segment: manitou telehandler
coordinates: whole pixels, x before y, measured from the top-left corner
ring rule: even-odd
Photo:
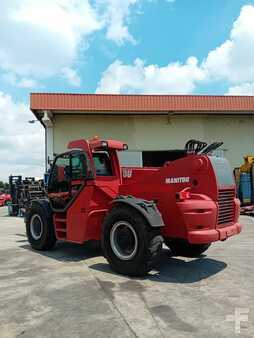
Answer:
[[[222,241],[241,232],[241,226],[238,222],[240,205],[235,196],[235,184],[231,169],[226,159],[208,155],[222,143],[214,143],[209,146],[205,143],[193,140],[187,143],[183,157],[170,162],[165,160],[163,167],[120,167],[117,152],[127,150],[127,144],[114,140],[102,140],[95,138],[91,140],[77,140],[69,143],[68,151],[56,157],[52,166],[48,184],[46,198],[32,202],[26,213],[26,230],[28,239],[32,247],[37,250],[50,250],[58,239],[75,243],[83,243],[90,240],[100,240],[104,254],[112,268],[119,273],[133,276],[142,275],[152,269],[164,242],[171,250],[173,255],[195,257],[200,255],[215,241]]]

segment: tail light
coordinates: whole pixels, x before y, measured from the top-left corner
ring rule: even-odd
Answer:
[[[179,201],[183,201],[191,198],[190,188],[189,187],[182,190],[181,191],[176,193],[176,200]]]

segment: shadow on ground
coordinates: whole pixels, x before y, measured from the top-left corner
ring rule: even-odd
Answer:
[[[164,249],[162,253],[159,261],[155,269],[146,276],[142,278],[136,278],[139,279],[148,279],[155,282],[176,283],[192,283],[200,281],[214,275],[218,273],[226,268],[227,264],[221,261],[206,257],[207,256],[203,255],[198,258],[192,259],[187,261],[182,258],[172,257],[169,250]],[[111,270],[110,266],[106,263],[98,263],[91,266],[90,265],[90,269],[101,271],[112,274],[117,274]]]
[[[77,262],[81,261],[85,259],[101,256],[102,254],[99,242],[92,241],[81,245],[78,244],[74,244],[66,242],[57,242],[55,246],[52,250],[48,251],[39,251],[33,250],[29,244],[19,246],[22,248],[31,251],[36,254],[45,256],[59,261],[68,262]],[[21,242],[19,239],[17,242]]]
[[[227,265],[223,262],[203,255],[198,258],[186,260],[180,257],[172,257],[168,249],[163,249],[158,263],[155,269],[145,277],[141,278],[134,278],[139,280],[146,279],[157,282],[174,283],[194,283],[214,275],[225,269]],[[21,248],[32,251],[37,254],[42,255],[57,260],[65,262],[76,262],[95,257],[101,256],[102,252],[100,247],[99,242],[92,241],[85,244],[80,245],[64,242],[58,242],[52,251],[35,251],[28,245],[21,245]],[[101,262],[89,266],[90,269],[116,275],[116,273],[112,270],[107,262],[103,263]]]

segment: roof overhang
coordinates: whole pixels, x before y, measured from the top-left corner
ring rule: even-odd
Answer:
[[[254,115],[254,96],[229,96],[185,95],[128,95],[106,94],[74,94],[52,93],[32,93],[30,96],[30,108],[36,117],[43,123],[42,119],[44,115],[45,111],[52,115],[59,114],[63,114],[70,115],[74,114],[99,115]]]

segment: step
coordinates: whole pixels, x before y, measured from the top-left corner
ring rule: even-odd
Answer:
[[[54,218],[55,222],[61,222],[66,223],[66,218],[55,218],[55,220]]]
[[[63,228],[56,228],[56,232],[66,232],[67,230]]]

